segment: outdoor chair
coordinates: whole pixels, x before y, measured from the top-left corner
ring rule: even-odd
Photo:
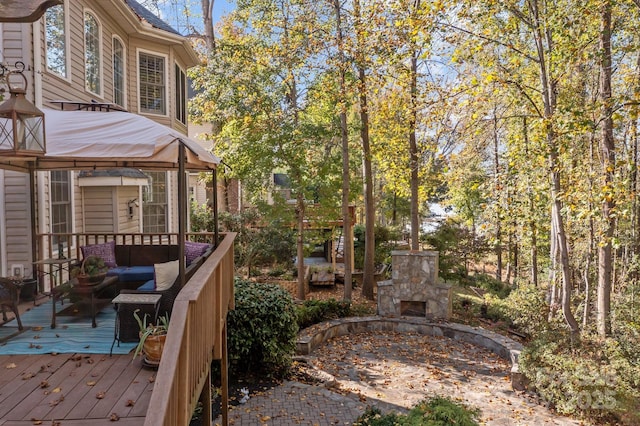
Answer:
[[[19,314],[18,306],[20,293],[20,286],[11,280],[0,277],[0,306],[2,310],[3,319],[5,323],[8,321],[5,308],[9,308],[14,313],[18,326],[19,330],[23,330],[23,326]]]

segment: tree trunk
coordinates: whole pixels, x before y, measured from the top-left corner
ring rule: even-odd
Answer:
[[[333,0],[333,4],[336,18],[336,39],[339,58],[339,74],[340,78],[339,87],[340,115],[342,150],[342,206],[343,228],[344,276],[344,300],[351,300],[352,286],[352,273],[351,266],[352,262],[351,231],[351,220],[349,208],[350,175],[349,162],[349,145],[347,124],[346,97],[346,85],[345,76],[346,60],[344,52],[343,37],[341,21],[341,8],[339,0]]]
[[[611,1],[605,1],[602,6],[601,15],[600,47],[601,51],[600,76],[600,93],[602,105],[602,131],[600,148],[601,152],[603,187],[602,215],[603,227],[598,253],[597,319],[597,327],[599,335],[604,337],[610,334],[611,330],[610,319],[610,304],[612,277],[612,238],[614,233],[615,219],[612,214],[615,207],[613,191],[615,168],[615,147],[613,133],[613,120],[611,78],[612,78],[611,61]]]
[[[544,108],[545,130],[547,143],[549,151],[548,157],[551,182],[551,194],[552,206],[551,210],[553,226],[556,234],[551,237],[556,239],[563,279],[561,308],[566,322],[574,336],[579,332],[579,326],[572,312],[571,303],[572,283],[568,247],[561,210],[562,205],[559,197],[562,192],[562,188],[560,176],[560,162],[558,156],[558,143],[552,122],[556,106],[556,85],[547,68],[545,45],[551,53],[553,44],[549,31],[543,31],[543,24],[540,15],[538,0],[533,0],[528,3],[534,18],[532,26],[539,61],[542,98]]]
[[[214,0],[202,0],[201,3],[202,6],[203,20],[205,35],[204,35],[206,47],[209,54],[213,53],[215,49],[215,38],[213,24],[213,12]]]
[[[358,88],[359,94],[361,127],[360,132],[363,151],[364,189],[365,221],[365,243],[363,273],[363,283],[362,292],[363,296],[370,300],[374,299],[373,289],[376,284],[374,281],[375,263],[375,207],[373,195],[373,175],[371,157],[372,159],[369,136],[369,122],[367,98],[367,86],[363,52],[364,46],[364,37],[362,33],[362,26],[359,0],[354,0],[354,18],[356,23],[357,51],[357,64],[359,80],[359,84]]]
[[[411,232],[410,236],[411,242],[410,250],[419,250],[419,202],[418,197],[419,191],[418,168],[418,151],[416,137],[417,109],[417,52],[412,50],[410,76],[410,86],[411,106],[409,125],[410,170],[411,174],[410,180],[411,196],[410,209],[411,213]],[[416,0],[415,4],[416,10],[419,6],[420,0]]]
[[[501,219],[500,188],[501,187],[500,178],[499,147],[496,111],[494,107],[493,133],[494,163],[494,190],[496,210],[495,214],[496,224],[495,235],[496,241],[495,245],[496,263],[496,272],[495,277],[497,281],[502,281],[502,272],[503,266],[501,238],[502,239]],[[507,281],[509,278],[507,273],[507,275]]]
[[[297,299],[301,300],[305,300],[306,296],[305,291],[305,275],[304,252],[304,219],[305,213],[304,196],[300,190],[296,197],[296,207],[297,233]]]

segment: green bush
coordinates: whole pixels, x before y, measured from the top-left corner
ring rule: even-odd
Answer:
[[[235,283],[235,310],[230,311],[228,315],[228,348],[230,368],[237,371],[263,373],[277,377],[284,377],[292,362],[292,356],[295,350],[295,342],[298,329],[296,321],[296,314],[294,302],[289,293],[278,285],[255,283],[237,279]]]
[[[347,301],[338,301],[334,299],[329,299],[325,300],[305,300],[303,304],[296,306],[297,322],[300,329],[308,327],[314,324],[333,319],[351,316],[351,303]]]
[[[379,409],[369,407],[362,416],[357,419],[353,426],[448,426],[452,425],[461,426],[478,426],[477,420],[480,413],[478,409],[472,409],[455,402],[448,398],[438,396],[425,401],[421,402],[416,406],[406,415],[400,415],[393,413],[382,415]]]
[[[516,289],[512,291],[506,299],[504,299],[504,303],[500,303],[498,309],[503,310],[502,314],[509,317],[517,328],[526,334],[534,338],[550,331],[560,328],[561,324],[557,321],[553,320],[550,322],[548,318],[549,312],[549,306],[545,299],[546,295],[544,290],[529,284],[523,284]]]
[[[573,342],[567,332],[548,332],[528,344],[520,356],[519,363],[520,369],[530,381],[537,393],[560,413],[605,422],[634,425],[640,424],[639,402],[640,398],[640,366],[630,363],[614,339],[601,339],[584,336],[579,343]]]
[[[469,283],[470,285],[481,288],[494,295],[500,298],[505,298],[510,294],[511,290],[510,286],[496,279],[485,274],[477,274],[472,277]]]

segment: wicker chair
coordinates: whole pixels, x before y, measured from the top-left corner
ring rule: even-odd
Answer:
[[[0,277],[0,305],[4,322],[8,320],[6,313],[5,308],[9,308],[14,313],[18,326],[19,330],[23,330],[23,326],[19,314],[18,306],[20,293],[20,286],[13,281],[6,278]]]

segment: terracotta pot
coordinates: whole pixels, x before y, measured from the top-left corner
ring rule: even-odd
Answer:
[[[145,341],[143,345],[143,351],[146,358],[148,362],[155,363],[159,363],[160,361],[166,338],[166,334],[161,335],[156,335],[148,336]]]

